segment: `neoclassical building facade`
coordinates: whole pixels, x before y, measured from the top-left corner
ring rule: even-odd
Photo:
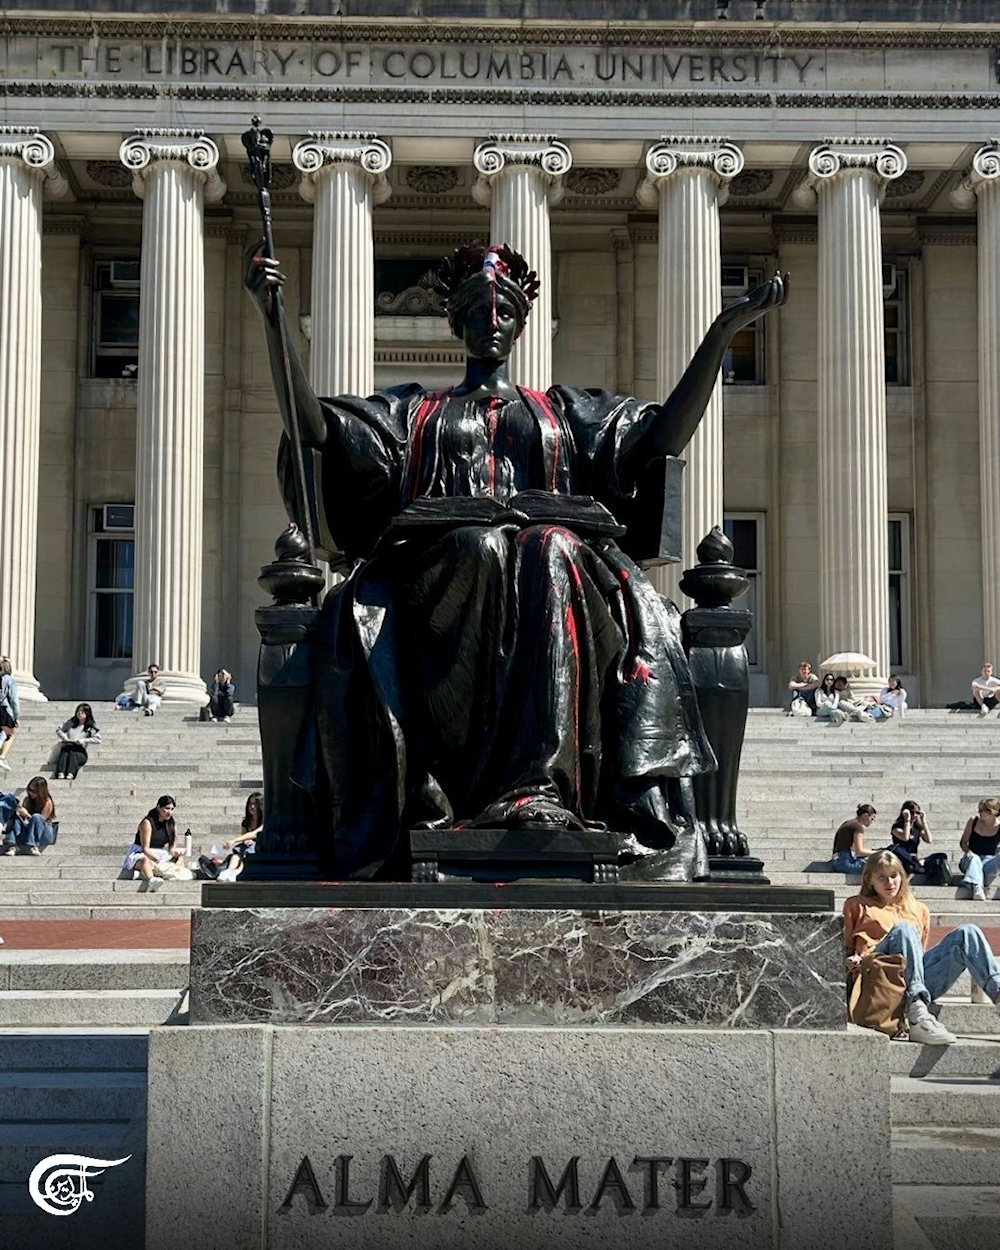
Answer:
[[[935,705],[963,697],[983,658],[1000,665],[1000,145],[997,140],[999,26],[982,3],[582,3],[567,23],[558,3],[247,4],[191,0],[173,17],[140,3],[76,15],[69,0],[63,13],[8,4],[0,17],[0,641],[26,698],[109,698],[150,661],[163,668],[170,698],[197,702],[216,668],[231,668],[244,699],[252,697],[258,641],[253,610],[267,598],[255,579],[286,522],[274,471],[280,427],[260,325],[242,286],[245,254],[261,230],[240,138],[254,112],[274,131],[274,233],[286,280],[290,330],[319,394],[360,393],[410,380],[445,385],[460,375],[461,357],[432,286],[436,260],[472,237],[511,243],[538,269],[542,290],[511,365],[516,381],[537,388],[560,382],[665,399],[718,311],[778,268],[793,275],[787,307],[738,336],[685,459],[685,564],[710,526],[723,523],[751,580],[754,701],[776,702],[796,661],[853,652],[870,680],[901,673],[913,704]],[[656,572],[662,590],[675,595],[679,568]]]

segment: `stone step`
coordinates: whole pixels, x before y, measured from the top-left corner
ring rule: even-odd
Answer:
[[[892,1133],[892,1174],[894,1183],[924,1185],[995,1185],[1000,1175],[1000,1128],[965,1124],[955,1127],[942,1125],[894,1126]]]
[[[0,1123],[0,1149],[5,1143],[4,1132],[13,1122],[48,1120],[68,1121],[84,1119],[88,1120],[129,1121],[137,1096],[144,1096],[147,1075],[142,1072],[32,1072],[15,1069],[0,1071],[0,1104],[3,1108],[3,1119]]]
[[[0,1070],[17,1067],[21,1070],[45,1071],[51,1069],[146,1071],[148,1048],[148,1030],[131,1028],[126,1030],[104,1030],[100,1032],[71,1032],[62,1030],[27,1034],[22,1031],[0,1030]]]
[[[893,1198],[916,1224],[932,1250],[997,1250],[997,1220],[1000,1213],[1000,1186],[893,1185]],[[897,1241],[897,1250],[905,1250]]]
[[[191,906],[176,906],[165,902],[160,906],[128,907],[117,905],[117,899],[115,905],[101,906],[68,906],[54,905],[43,909],[30,905],[0,905],[0,935],[4,921],[45,919],[76,920],[149,919],[164,920],[171,919],[190,920]],[[149,903],[154,904],[157,896],[153,895]]]
[[[962,1076],[1000,1078],[1000,1036],[993,1038],[961,1038],[954,1045],[947,1047],[920,1046],[909,1042],[893,1041],[889,1050],[891,1074],[915,1077],[932,1076],[943,1077]]]
[[[0,1026],[31,1027],[61,1025],[76,1029],[90,1025],[161,1025],[177,1013],[183,994],[179,989],[104,989],[100,990],[0,990]]]
[[[994,1005],[973,1003],[969,1001],[949,997],[939,1001],[939,1018],[946,1028],[960,1037],[984,1037],[993,1040],[1000,1040],[1000,1020]],[[936,922],[932,916],[932,924]]]
[[[982,1077],[946,1077],[928,1076],[920,1078],[892,1075],[891,1080],[891,1116],[893,1125],[935,1125],[1000,1127],[1000,1081]]]
[[[0,947],[0,990],[46,990],[155,989],[174,990],[189,983],[188,950],[153,949],[149,950],[44,950],[10,951]],[[22,1057],[17,1065],[23,1067],[26,1060]]]

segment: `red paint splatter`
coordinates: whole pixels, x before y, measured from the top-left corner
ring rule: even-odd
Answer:
[[[560,433],[558,419],[547,394],[526,388],[519,388],[521,394],[531,402],[544,416],[552,433],[552,453],[549,474],[549,480],[548,491],[555,493],[557,486],[557,473],[560,450]]]
[[[427,393],[420,402],[414,420],[406,496],[407,502],[414,500],[420,488],[423,448],[426,426],[432,416],[440,409],[445,398],[450,392],[451,387],[447,391]]]
[[[488,487],[490,496],[495,495],[496,477],[496,465],[495,442],[498,425],[498,418],[500,399],[498,395],[492,395],[489,400],[487,414],[488,454],[489,474]]]
[[[531,801],[531,796],[529,795],[519,797],[512,802],[511,807],[515,810],[526,805]]]
[[[649,683],[652,673],[650,668],[643,660],[637,659],[628,677],[629,682],[639,680],[645,685]]]

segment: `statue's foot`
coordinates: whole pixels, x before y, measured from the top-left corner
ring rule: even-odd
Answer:
[[[469,823],[470,827],[496,827],[517,828],[529,825],[541,825],[556,828],[583,830],[589,827],[579,816],[567,809],[554,798],[546,794],[518,792],[504,797],[491,804]]]

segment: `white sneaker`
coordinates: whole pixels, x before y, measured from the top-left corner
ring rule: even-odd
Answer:
[[[231,883],[235,883],[237,880],[237,875],[236,870],[227,868],[220,871],[216,879],[217,881]]]
[[[979,714],[980,718],[986,718],[989,713],[989,709],[984,705],[980,705],[979,710]]]
[[[17,851],[15,846],[12,846],[3,852],[4,856],[10,857],[11,856],[16,856]]]
[[[3,769],[5,771],[10,771],[10,765],[4,757],[0,757],[0,769]]]
[[[980,885],[973,885],[971,888],[971,894],[970,896],[972,901],[983,902],[987,901],[984,887]]]
[[[147,892],[157,892],[164,884],[164,879],[159,877],[154,876],[149,881]]]
[[[906,1011],[907,1024],[910,1041],[917,1044],[935,1046],[948,1046],[956,1043],[957,1037],[945,1028],[931,1013],[926,1003],[920,999],[914,999],[908,1005]]]
[[[38,856],[41,854],[40,849],[36,846],[30,846],[29,851],[30,855],[34,856]]]

